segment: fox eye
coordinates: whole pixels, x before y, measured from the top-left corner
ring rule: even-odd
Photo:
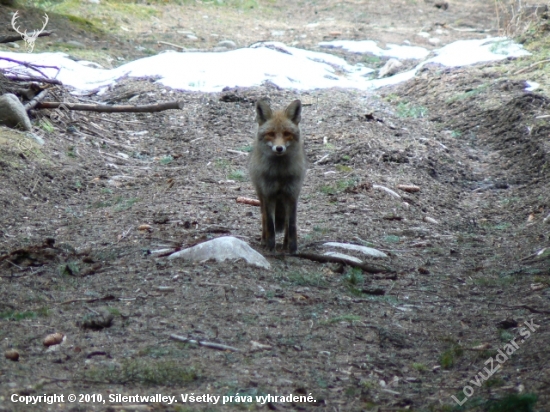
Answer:
[[[284,132],[283,135],[286,138],[290,139],[294,137],[292,134],[293,133],[288,132]]]
[[[266,138],[267,138],[271,139],[275,137],[275,133],[271,132],[267,132],[264,136]]]

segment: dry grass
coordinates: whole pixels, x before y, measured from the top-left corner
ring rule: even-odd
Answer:
[[[548,12],[548,4],[543,3],[535,4],[529,4],[521,0],[495,0],[495,11],[499,33],[501,35],[513,38],[521,35],[531,30],[539,24],[544,14]]]

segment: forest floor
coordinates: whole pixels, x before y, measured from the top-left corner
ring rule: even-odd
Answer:
[[[101,96],[88,97],[98,103],[145,104],[181,99],[184,109],[153,113],[111,113],[73,112],[60,123],[49,123],[42,131],[47,144],[39,146],[7,128],[0,128],[0,350],[19,352],[18,362],[0,358],[0,411],[50,410],[54,411],[123,410],[172,411],[213,410],[448,411],[550,411],[550,101],[547,96],[549,71],[539,61],[544,41],[532,35],[532,57],[459,68],[425,67],[412,81],[371,92],[352,90],[285,91],[271,84],[206,93],[171,90],[148,79],[125,79]],[[409,42],[430,49],[458,40],[498,35],[495,10],[492,2],[333,1],[274,2],[151,4],[104,2],[99,5],[82,3],[71,16],[60,5],[49,12],[49,26],[57,35],[37,40],[35,52],[58,50],[111,67],[170,48],[158,40],[209,51],[224,39],[243,47],[262,39],[317,51],[319,41],[336,39],[377,40],[380,44]],[[375,274],[336,264],[324,264],[281,253],[267,254],[260,244],[261,218],[257,207],[236,203],[237,196],[256,198],[245,167],[255,128],[254,102],[265,95],[280,109],[298,97],[303,103],[302,126],[309,166],[298,210],[299,252],[324,253],[324,242],[335,241],[371,246],[388,254],[387,259],[359,258],[394,270]],[[194,264],[154,253],[161,249],[177,250],[226,234],[241,238],[270,260],[270,271],[235,262]],[[64,394],[64,401],[30,406],[15,401],[44,394]],[[352,62],[382,67],[384,59],[329,50]],[[177,403],[128,400],[116,395],[174,395]],[[170,340],[172,334],[240,349],[224,350]],[[256,395],[312,397],[312,402],[257,401]],[[185,394],[221,396],[217,404],[183,402]],[[68,90],[57,86],[50,91],[50,100],[79,102]],[[8,26],[14,7],[0,6],[0,27]],[[45,336],[63,333],[63,344],[44,347]],[[33,111],[33,124],[45,124],[50,111]],[[540,91],[525,92],[526,79],[541,82]],[[38,22],[44,9],[21,9]],[[411,193],[399,190],[397,185],[415,185],[421,190]],[[429,43],[420,31],[440,40]],[[68,402],[68,394],[77,394],[76,402]]]

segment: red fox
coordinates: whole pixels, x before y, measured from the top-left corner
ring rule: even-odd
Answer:
[[[275,247],[275,233],[284,230],[284,239],[283,248],[294,254],[297,250],[297,205],[307,166],[303,142],[300,133],[301,110],[302,106],[300,100],[295,100],[283,111],[273,111],[266,100],[261,99],[256,102],[256,109],[258,128],[257,137],[249,159],[248,167],[251,179],[260,201],[262,220],[262,244],[272,251]]]

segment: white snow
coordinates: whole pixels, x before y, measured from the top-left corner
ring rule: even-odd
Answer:
[[[414,46],[403,46],[392,44],[387,44],[387,49],[382,49],[378,47],[375,41],[369,40],[360,41],[338,40],[337,41],[325,42],[319,43],[320,47],[329,48],[341,48],[353,53],[359,53],[361,54],[370,53],[377,56],[394,57],[400,59],[423,59],[429,55],[429,50],[422,47]]]
[[[302,90],[337,87],[365,90],[398,83],[412,78],[423,65],[430,63],[453,67],[503,59],[510,56],[518,57],[530,54],[520,46],[505,38],[457,41],[437,50],[434,57],[422,61],[412,70],[381,79],[371,79],[374,70],[360,64],[350,65],[343,59],[328,53],[314,52],[287,46],[277,42],[258,43],[249,47],[225,52],[167,52],[134,61],[113,69],[103,69],[84,61],[76,62],[63,53],[26,53],[0,52],[0,56],[39,65],[56,66],[59,70],[52,68],[41,69],[46,75],[59,80],[66,85],[81,91],[106,88],[124,76],[137,77],[158,77],[161,84],[175,89],[208,92],[218,92],[227,87],[250,87],[260,85],[267,80],[280,87]],[[324,47],[344,47],[355,52],[369,52],[380,56],[421,60],[428,56],[428,51],[420,47],[388,45],[388,49],[381,49],[372,41],[341,41],[320,43]],[[41,76],[36,72],[0,58],[0,67],[24,75]]]

